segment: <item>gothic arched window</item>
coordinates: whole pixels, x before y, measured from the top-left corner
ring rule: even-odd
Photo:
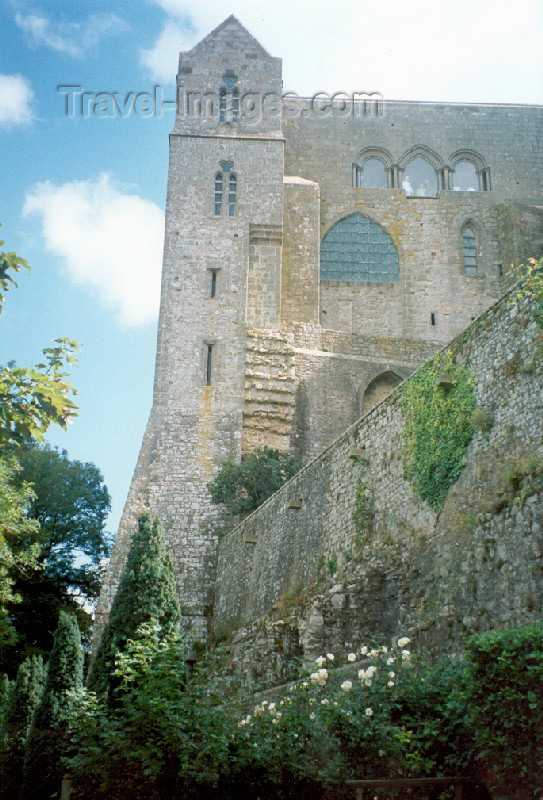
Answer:
[[[237,179],[235,175],[231,174],[229,179],[228,200],[228,212],[229,216],[234,216],[236,207],[237,183]]]
[[[223,190],[223,176],[222,172],[217,172],[215,176],[214,203],[215,215],[221,215],[222,210]]]
[[[383,161],[377,158],[372,157],[364,160],[363,165],[357,165],[356,176],[356,186],[360,188],[387,188],[388,184],[386,167]]]
[[[337,222],[327,233],[321,243],[321,280],[391,282],[398,280],[399,270],[398,252],[392,239],[385,229],[368,217],[356,213],[348,216]]]
[[[453,191],[479,191],[480,188],[479,179],[475,165],[471,162],[466,160],[459,160],[454,169],[452,180]]]
[[[464,273],[467,275],[473,276],[477,275],[478,270],[477,263],[477,246],[475,233],[472,227],[468,225],[463,228],[462,239]]]
[[[422,156],[417,156],[405,165],[402,182],[402,187],[406,196],[425,197],[436,197],[438,188],[437,176],[435,167],[426,159]]]

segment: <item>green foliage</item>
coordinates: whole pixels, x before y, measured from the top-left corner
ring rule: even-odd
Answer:
[[[212,796],[212,788],[227,767],[229,750],[225,712],[222,702],[225,696],[224,686],[220,689],[211,682],[209,670],[198,668],[189,679],[186,673],[182,640],[176,631],[165,634],[161,626],[152,621],[140,628],[119,656],[116,671],[115,704],[109,705],[89,691],[73,694],[70,723],[73,756],[66,761],[75,785],[74,799],[115,800],[161,800],[192,796],[196,786],[205,796]]]
[[[496,787],[507,790],[507,797],[534,798],[543,796],[543,787],[540,778],[543,773],[543,625],[539,623],[523,628],[488,633],[471,637],[467,644],[468,667],[466,673],[465,699],[468,710],[468,718],[479,752],[479,756],[493,775],[493,781]]]
[[[14,682],[10,680],[8,675],[5,673],[0,674],[0,731],[4,724],[9,706],[11,702],[12,693],[14,688]]]
[[[16,578],[23,575],[36,566],[39,550],[37,539],[39,532],[39,526],[37,521],[29,519],[27,513],[34,498],[31,486],[27,482],[15,481],[20,468],[14,458],[0,457],[0,648],[13,643],[16,637],[10,614],[10,607],[22,599],[14,590]]]
[[[25,484],[32,485],[33,494],[23,507],[28,523],[37,526],[37,568],[18,572],[15,576],[14,590],[19,595],[20,603],[9,607],[10,618],[17,635],[16,646],[0,647],[0,667],[12,673],[25,654],[41,652],[44,656],[51,650],[54,631],[61,608],[76,613],[81,628],[90,630],[91,618],[77,602],[75,596],[91,602],[99,592],[100,560],[109,554],[109,543],[104,527],[110,504],[110,497],[99,470],[92,464],[69,459],[66,451],[59,452],[47,446],[20,446],[16,453],[21,470],[13,477],[22,490]]]
[[[404,419],[404,437],[403,460],[405,477],[412,482],[418,493],[434,510],[438,510],[442,505],[450,488],[459,477],[465,464],[465,454],[474,432],[472,419],[475,407],[474,382],[466,367],[457,368],[453,354],[449,350],[435,358],[423,367],[404,385],[401,402]]]
[[[241,783],[248,797],[254,794],[286,798],[299,786],[313,787],[316,797],[322,784],[336,784],[351,778],[443,775],[458,772],[468,774],[473,768],[472,745],[464,717],[464,709],[455,697],[462,672],[462,664],[447,661],[434,668],[417,664],[405,647],[408,640],[400,639],[402,647],[368,649],[346,656],[350,661],[361,659],[364,666],[338,676],[335,665],[344,660],[331,654],[317,660],[317,669],[304,680],[292,685],[278,702],[261,702],[239,721],[232,742],[230,782]],[[227,790],[223,796],[232,797]]]
[[[44,361],[30,368],[20,367],[12,362],[0,368],[0,449],[7,445],[17,445],[34,441],[41,441],[50,424],[57,424],[65,429],[75,415],[77,407],[71,398],[77,392],[66,380],[68,374],[65,370],[66,366],[77,364],[75,354],[79,348],[76,341],[65,338],[55,339],[54,346],[43,349]],[[0,240],[0,314],[6,298],[3,293],[17,284],[12,276],[22,268],[31,269],[26,261],[13,252],[6,252],[1,249],[5,242]]]
[[[36,710],[41,700],[45,684],[46,672],[41,656],[33,656],[24,660],[19,668],[9,707],[7,711],[2,729],[2,739],[0,743],[0,800],[11,800],[19,794],[22,785],[25,748]]]
[[[242,455],[241,463],[230,461],[224,463],[215,479],[207,486],[214,504],[223,504],[231,515],[253,511],[295,474],[298,468],[295,459],[288,454],[268,447],[261,447],[248,454]]]
[[[176,632],[164,635],[161,626],[152,621],[138,630],[117,660],[115,704],[86,691],[74,694],[70,715],[72,753],[67,763],[76,783],[75,800],[160,800],[168,798],[234,800],[253,796],[286,799],[304,790],[318,797],[323,787],[358,777],[415,777],[460,774],[478,779],[482,761],[492,768],[494,783],[502,788],[535,787],[543,765],[543,627],[539,625],[513,631],[499,632],[471,638],[467,658],[445,658],[432,666],[419,660],[406,649],[409,639],[401,638],[391,647],[362,647],[358,652],[323,656],[297,682],[281,690],[272,703],[265,698],[248,710],[247,701],[232,692],[238,677],[224,677],[216,664],[199,664],[191,675],[185,671],[181,639]],[[514,800],[541,796],[521,791]],[[487,796],[480,786],[478,797]]]
[[[326,564],[329,577],[333,577],[337,571],[337,559],[334,557],[330,559],[329,559]]]
[[[41,800],[45,797],[57,797],[60,789],[63,773],[62,759],[66,749],[66,716],[68,709],[68,692],[78,690],[82,687],[83,667],[83,659],[79,629],[73,615],[61,611],[48,664],[47,677],[41,700],[37,708],[32,728],[28,737],[24,765],[22,800]]]
[[[529,296],[533,302],[533,315],[539,326],[543,329],[543,257],[538,260],[531,258],[526,265],[521,265],[517,267],[513,267],[513,272],[518,278],[522,279],[522,284],[517,294],[517,299],[522,299]]]
[[[112,689],[117,684],[114,675],[116,654],[124,652],[127,641],[135,636],[136,631],[144,624],[154,619],[166,635],[179,627],[180,615],[172,563],[165,546],[162,527],[158,519],[151,521],[149,515],[142,515],[138,522],[138,528],[133,537],[125,568],[112,604],[108,623],[104,631],[89,675],[88,684],[89,689],[101,695]]]
[[[494,416],[492,413],[481,408],[478,408],[473,412],[471,422],[474,430],[479,430],[483,432],[488,432],[492,427],[494,423]]]
[[[13,273],[17,273],[23,268],[30,270],[30,267],[25,259],[21,258],[14,252],[6,252],[1,249],[6,242],[0,239],[0,313],[2,313],[5,300],[5,296],[3,292],[8,291],[11,286],[17,287],[17,284],[13,277]]]

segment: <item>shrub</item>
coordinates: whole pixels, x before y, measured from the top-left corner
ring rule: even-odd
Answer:
[[[224,505],[228,512],[232,515],[253,511],[295,474],[298,467],[293,457],[286,453],[267,447],[262,447],[242,456],[240,464],[229,460],[223,464],[218,474],[208,487],[213,503]]]
[[[543,624],[536,624],[512,630],[491,632],[471,637],[468,641],[465,697],[468,709],[468,721],[472,728],[480,759],[487,765],[491,779],[497,787],[507,791],[507,797],[534,798],[543,796],[541,777],[543,773]]]

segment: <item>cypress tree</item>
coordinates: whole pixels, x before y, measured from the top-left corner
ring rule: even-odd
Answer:
[[[0,730],[2,729],[11,700],[11,695],[13,687],[13,683],[7,674],[3,673],[0,677]]]
[[[89,689],[103,695],[107,694],[111,697],[115,682],[113,676],[116,653],[125,651],[127,639],[133,639],[139,626],[152,620],[159,624],[165,635],[179,628],[180,618],[172,561],[166,550],[161,522],[145,514],[138,519],[138,528],[133,537],[125,568],[112,604],[108,623],[105,628],[89,675],[88,684]]]
[[[80,632],[74,616],[62,611],[60,615],[49,660],[47,676],[43,693],[28,739],[25,755],[22,800],[37,800],[59,798],[64,770],[61,757],[65,754],[66,743],[65,732],[66,726],[67,692],[82,688],[83,662]]]
[[[0,799],[5,800],[11,800],[20,796],[22,781],[25,746],[35,713],[42,696],[45,682],[46,672],[41,656],[32,656],[24,660],[19,667],[9,706],[6,712],[2,732],[2,740],[0,748]]]

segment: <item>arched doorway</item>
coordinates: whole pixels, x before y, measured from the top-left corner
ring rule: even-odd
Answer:
[[[365,415],[389,395],[392,391],[403,379],[392,371],[386,371],[374,378],[368,385],[361,399],[360,408],[360,414]]]

